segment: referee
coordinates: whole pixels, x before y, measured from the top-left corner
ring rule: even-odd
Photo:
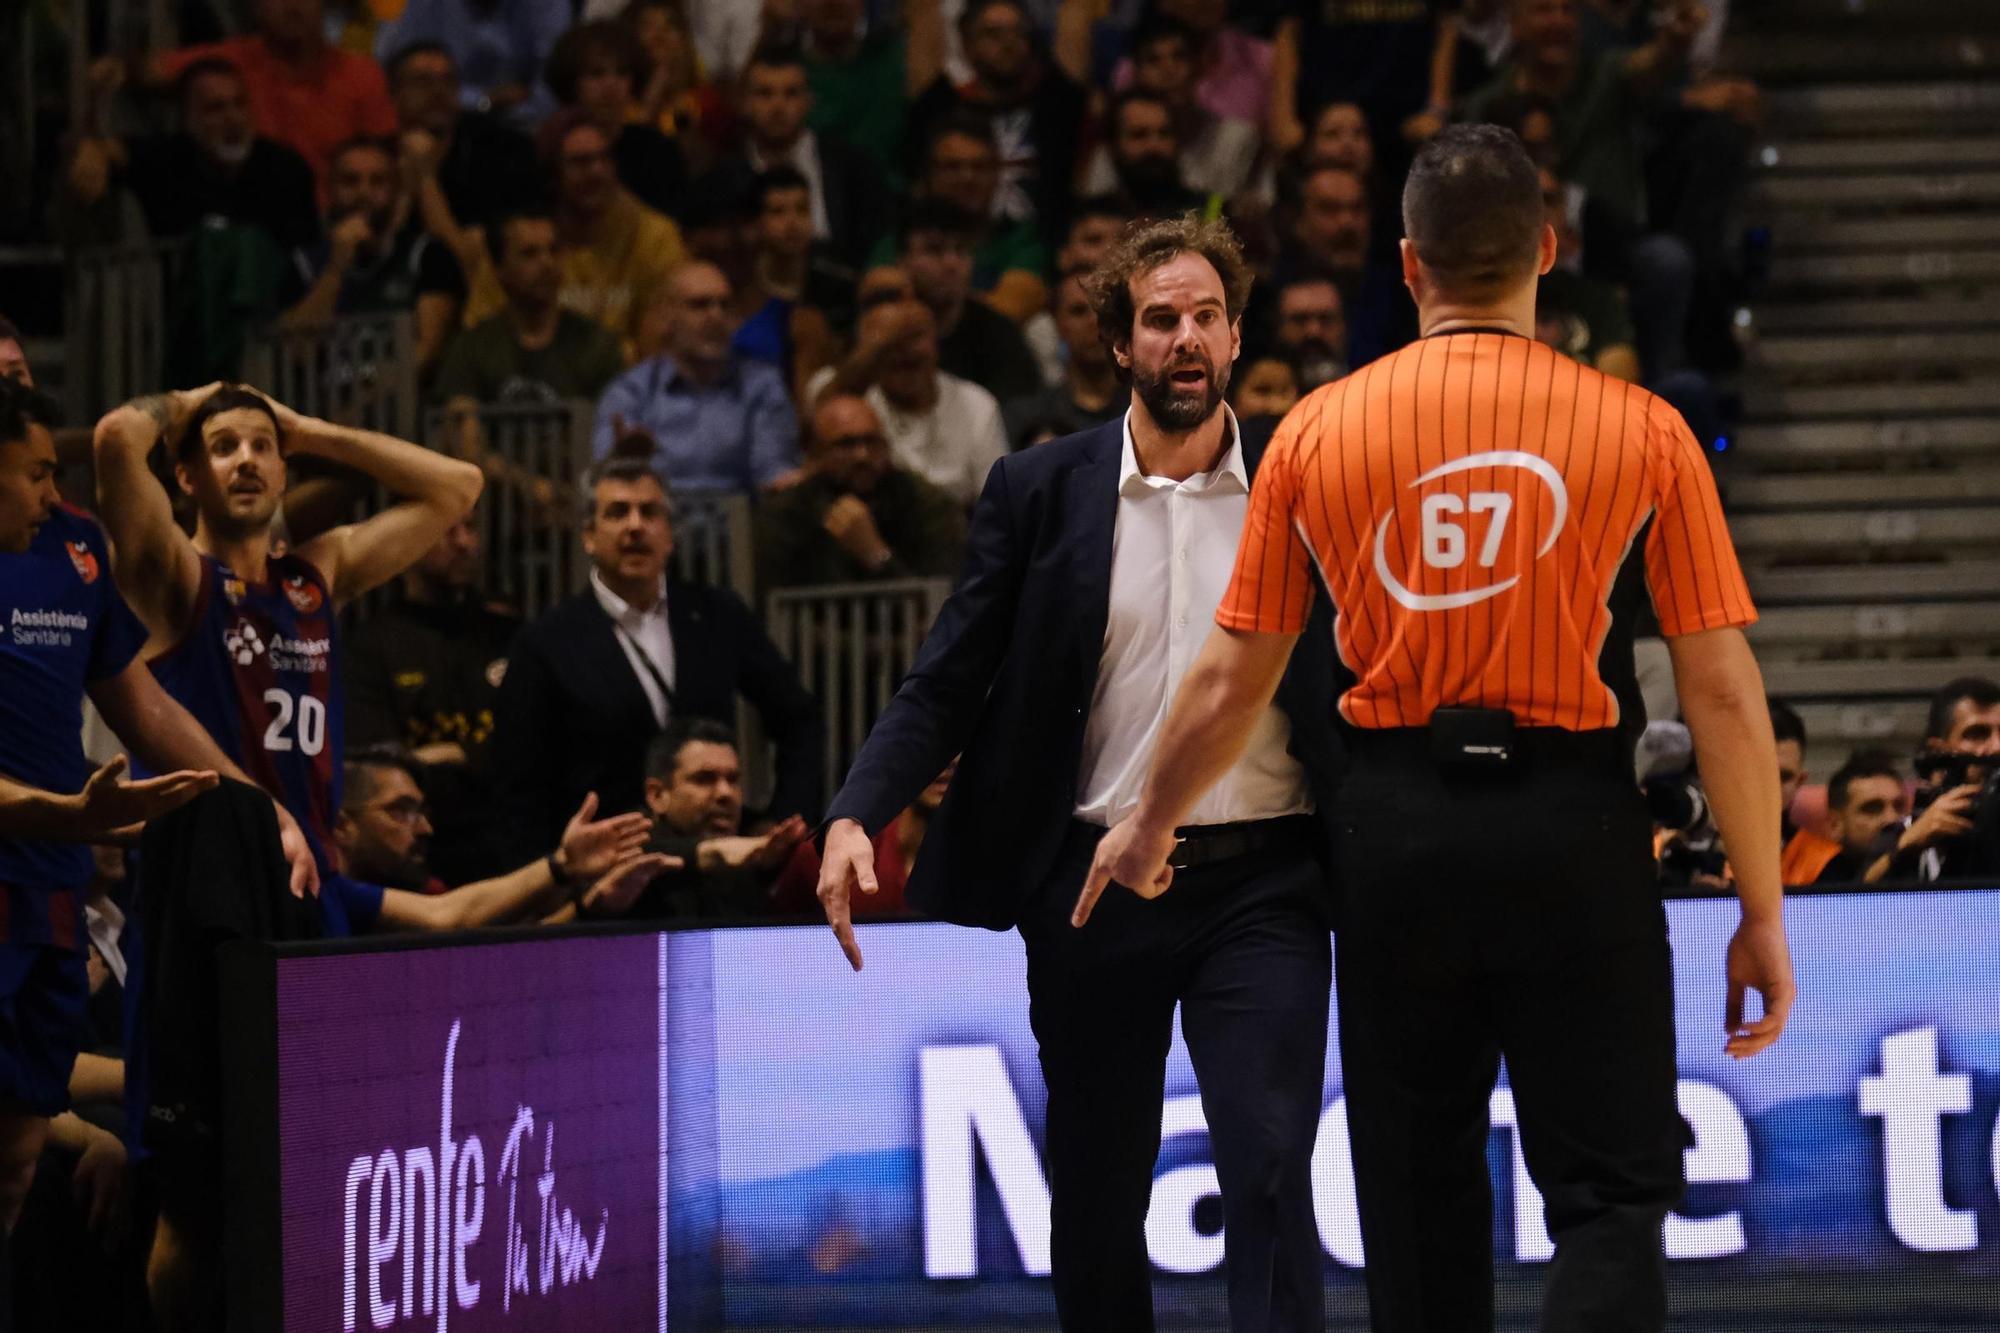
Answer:
[[[1081,922],[1110,882],[1151,897],[1167,890],[1174,827],[1235,754],[1304,628],[1316,563],[1337,608],[1336,646],[1357,680],[1339,699],[1353,760],[1338,795],[1339,861],[1347,899],[1336,944],[1340,1039],[1373,1324],[1378,1333],[1490,1329],[1492,1204],[1484,1152],[1489,1092],[1506,1057],[1528,1169],[1544,1196],[1556,1254],[1546,1280],[1545,1330],[1660,1330],[1666,1318],[1661,1222],[1682,1195],[1685,1128],[1677,1113],[1670,954],[1630,743],[1644,720],[1630,654],[1634,613],[1649,592],[1668,644],[1708,794],[1735,868],[1743,919],[1727,951],[1726,1051],[1747,1058],[1777,1040],[1795,993],[1781,913],[1775,749],[1759,673],[1740,628],[1755,619],[1702,452],[1677,413],[1643,390],[1581,366],[1532,339],[1537,281],[1556,254],[1529,157],[1513,134],[1485,125],[1447,129],[1419,152],[1404,191],[1403,269],[1425,334],[1417,343],[1303,399],[1283,422],[1255,484],[1231,586],[1163,729],[1139,809],[1103,839],[1075,913]],[[1744,990],[1761,993],[1763,1016],[1745,1022]]]

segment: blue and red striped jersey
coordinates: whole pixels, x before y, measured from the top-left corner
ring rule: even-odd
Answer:
[[[147,632],[112,583],[107,539],[95,521],[79,510],[60,505],[36,533],[25,553],[0,553],[0,771],[22,783],[63,794],[79,792],[92,770],[81,744],[82,702],[87,686],[125,671],[144,645]],[[78,894],[92,875],[91,853],[83,844],[0,836],[1,940],[78,947],[81,938]]]
[[[161,685],[193,715],[251,779],[279,798],[313,840],[321,865],[339,803],[344,732],[335,607],[324,578],[313,565],[295,554],[269,558],[263,582],[247,582],[213,557],[202,556],[202,584],[194,616],[184,638],[149,664]]]

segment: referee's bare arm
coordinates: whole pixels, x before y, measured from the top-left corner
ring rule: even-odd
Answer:
[[[1734,627],[1704,630],[1667,639],[1683,714],[1692,734],[1705,792],[1729,856],[1742,909],[1742,921],[1730,944],[1727,958],[1726,1051],[1738,1059],[1753,1056],[1778,1040],[1796,994],[1782,914],[1782,892],[1779,867],[1781,814],[1774,741],[1760,672],[1743,632]],[[1760,992],[1764,1014],[1754,1022],[1743,1022],[1745,988]]]

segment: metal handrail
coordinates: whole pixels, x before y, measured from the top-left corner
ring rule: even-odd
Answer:
[[[766,599],[766,628],[779,649],[798,669],[805,686],[822,702],[827,730],[824,779],[826,791],[836,790],[870,730],[900,684],[951,589],[948,579],[908,579],[770,590]]]

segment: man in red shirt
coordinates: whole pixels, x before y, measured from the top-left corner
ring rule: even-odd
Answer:
[[[219,58],[237,66],[248,86],[258,134],[296,149],[312,167],[323,188],[333,149],[354,138],[393,136],[398,125],[384,74],[372,60],[334,48],[325,39],[324,0],[255,0],[253,33],[161,54],[148,63],[146,82],[165,87],[197,60]]]
[[[905,888],[929,825],[941,804],[957,765],[956,758],[918,797],[872,839],[878,890],[853,902],[854,917],[902,916],[911,910],[905,903]],[[820,916],[824,912],[816,896],[822,858],[813,840],[808,838],[798,846],[770,892],[770,910],[777,915]]]

